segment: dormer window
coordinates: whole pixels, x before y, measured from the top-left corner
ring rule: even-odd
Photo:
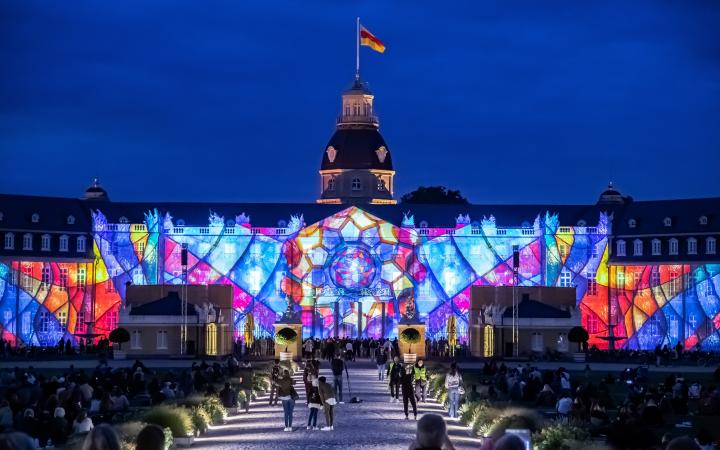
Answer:
[[[617,256],[626,256],[626,242],[623,240],[618,240],[616,244]]]
[[[586,221],[584,220],[579,220],[577,224],[580,227],[586,227]]]
[[[422,228],[427,228],[428,226],[428,222],[423,220],[419,222],[419,227]]]
[[[184,226],[185,226],[185,221],[182,219],[178,219],[176,225],[181,227]]]
[[[672,219],[669,217],[665,217],[663,221],[664,226],[667,227],[671,227],[672,225]]]
[[[67,217],[67,224],[70,225],[74,225],[75,223],[75,217],[71,215]]]
[[[51,238],[49,234],[43,234],[41,238],[41,251],[50,251],[51,243]]]
[[[672,255],[677,255],[678,253],[678,240],[672,237],[669,241],[669,254]]]
[[[697,239],[695,238],[688,238],[687,243],[687,253],[690,255],[696,255],[697,253]]]
[[[279,228],[283,228],[287,227],[287,222],[284,220],[279,220],[278,222],[278,226]]]
[[[38,223],[40,217],[38,213],[33,213],[31,217],[31,222],[34,223]]]
[[[633,255],[636,256],[642,256],[643,252],[643,244],[642,240],[637,239],[633,241]]]
[[[361,188],[361,182],[359,178],[353,178],[351,184],[351,189],[354,191],[359,191]]]
[[[119,219],[119,223],[124,224],[130,223],[127,217],[123,216],[122,215]]]
[[[708,220],[707,216],[703,216],[705,215],[701,216],[700,215],[699,221],[698,219],[700,225],[706,225],[708,224]]]

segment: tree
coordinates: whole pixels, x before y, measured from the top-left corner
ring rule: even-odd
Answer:
[[[122,328],[116,328],[110,332],[109,336],[109,340],[114,343],[118,344],[119,348],[117,349],[121,350],[122,343],[127,343],[130,339],[130,334],[126,329]]]
[[[421,186],[415,190],[403,195],[400,200],[402,204],[469,204],[468,200],[464,197],[462,195],[459,190],[449,190],[443,186]]]
[[[580,346],[588,341],[589,337],[587,330],[580,326],[575,327],[571,328],[568,334],[568,339],[570,342],[574,342],[578,344],[578,351],[580,351]]]

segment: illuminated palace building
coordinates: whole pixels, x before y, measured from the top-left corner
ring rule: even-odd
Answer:
[[[288,299],[302,320],[304,336],[394,336],[407,300],[414,297],[418,316],[426,323],[428,338],[445,337],[449,315],[455,315],[459,340],[467,339],[471,286],[513,284],[513,249],[519,249],[519,285],[575,287],[583,324],[591,335],[591,345],[651,349],[660,344],[696,346],[720,351],[720,259],[716,251],[720,230],[720,198],[658,201],[635,201],[609,186],[594,205],[397,205],[394,196],[392,153],[379,132],[379,122],[373,111],[373,94],[358,80],[343,95],[336,130],[324,148],[320,170],[321,191],[316,204],[211,203],[132,203],[112,201],[96,180],[81,199],[0,195],[0,319],[4,339],[21,344],[48,345],[89,332],[104,333],[115,328],[128,284],[227,284],[233,288],[236,336],[252,313],[256,335],[273,334],[273,324],[287,308]],[[181,248],[188,250],[187,268],[182,267]]]

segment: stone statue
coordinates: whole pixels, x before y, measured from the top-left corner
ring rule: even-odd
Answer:
[[[404,314],[405,319],[410,320],[414,320],[416,315],[415,302],[413,293],[411,293],[408,297],[406,301],[405,316]]]

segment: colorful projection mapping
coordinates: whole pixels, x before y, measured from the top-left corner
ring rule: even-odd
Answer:
[[[668,265],[608,266],[609,218],[601,213],[595,226],[559,226],[559,216],[546,213],[518,228],[498,228],[492,216],[472,225],[468,217],[458,216],[456,229],[416,228],[412,217],[407,217],[398,227],[353,206],[319,222],[305,226],[301,216],[293,218],[287,228],[253,228],[244,213],[230,220],[211,213],[208,226],[186,226],[154,211],[147,211],[144,224],[108,223],[100,210],[93,213],[95,262],[19,262],[0,266],[0,311],[4,339],[35,345],[53,345],[60,339],[86,332],[95,317],[94,332],[106,333],[115,327],[126,284],[182,283],[181,248],[188,248],[187,282],[191,284],[228,284],[233,286],[236,329],[242,330],[247,313],[253,312],[256,335],[271,335],[275,319],[286,309],[288,297],[301,313],[305,336],[332,336],[336,326],[341,336],[361,335],[371,337],[396,337],[398,320],[408,298],[413,295],[419,317],[427,323],[428,338],[445,337],[449,314],[456,317],[459,340],[467,339],[471,285],[511,285],[513,246],[517,246],[520,256],[519,279],[520,285],[575,286],[583,324],[592,335],[590,344],[607,349],[608,326],[612,328],[619,339],[617,346],[648,349],[681,341],[688,347],[700,343],[703,348],[719,350],[720,306],[717,294],[720,283],[720,265]]]

